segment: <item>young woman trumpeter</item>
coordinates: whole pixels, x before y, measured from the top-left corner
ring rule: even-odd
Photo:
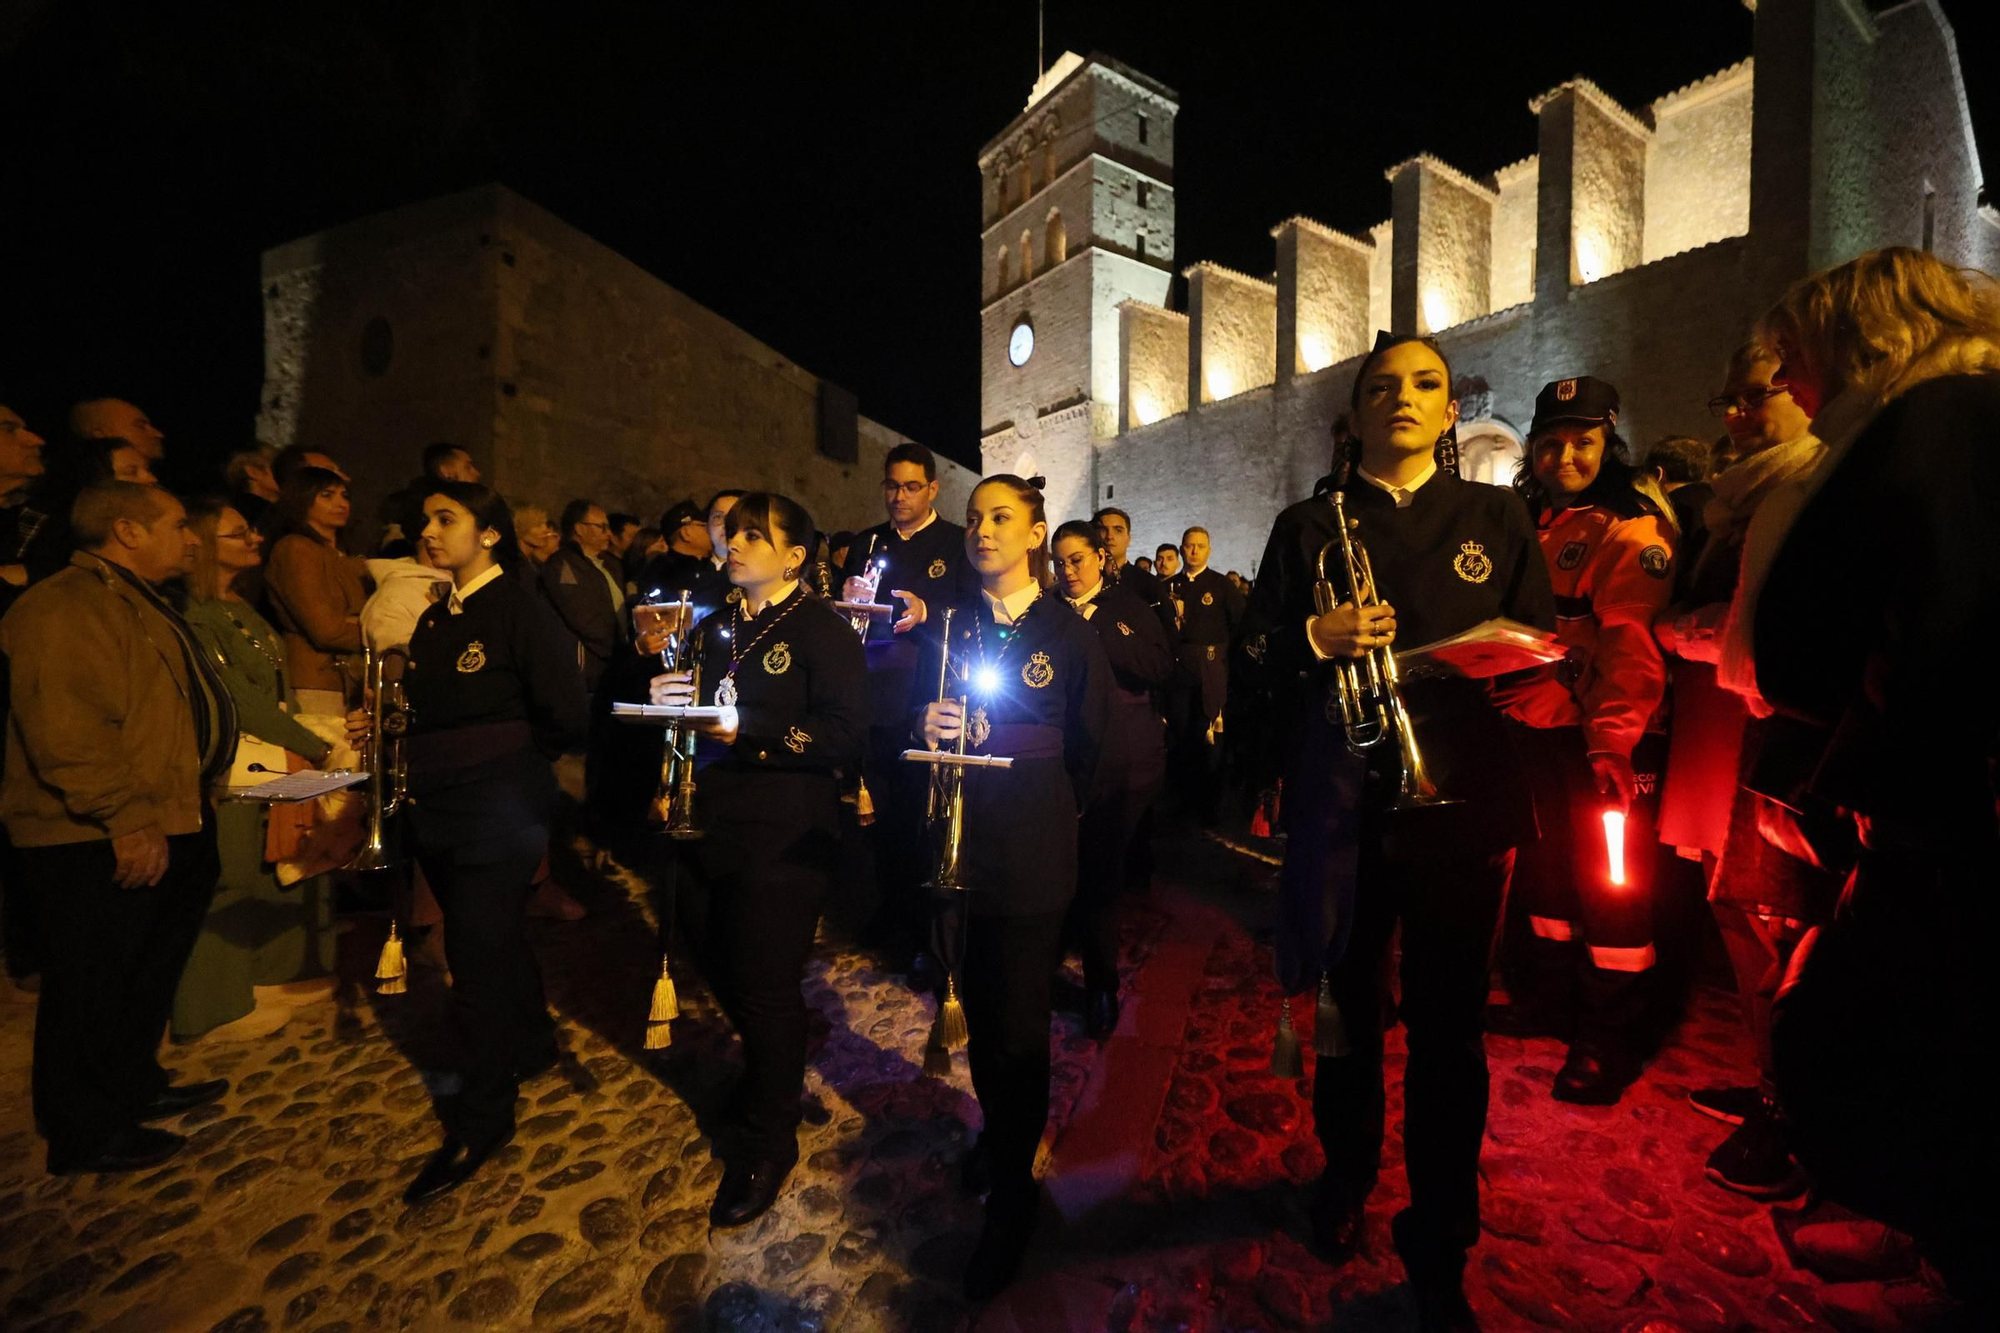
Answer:
[[[1314,1112],[1327,1163],[1312,1210],[1316,1241],[1329,1258],[1343,1261],[1361,1242],[1364,1204],[1377,1179],[1384,1130],[1383,973],[1399,922],[1402,944],[1400,1017],[1407,1030],[1404,1142],[1411,1201],[1391,1228],[1428,1330],[1474,1327],[1461,1284],[1465,1255],[1478,1238],[1478,1160],[1489,1088],[1481,1028],[1493,947],[1516,847],[1536,835],[1535,817],[1498,708],[1484,682],[1457,677],[1404,681],[1403,690],[1431,777],[1448,804],[1398,809],[1404,766],[1394,740],[1355,756],[1346,743],[1328,664],[1396,645],[1430,643],[1499,616],[1553,630],[1554,610],[1546,566],[1522,504],[1504,489],[1460,481],[1451,465],[1456,411],[1447,359],[1429,338],[1383,335],[1358,370],[1350,404],[1358,441],[1343,441],[1335,472],[1316,495],[1283,511],[1274,524],[1252,597],[1249,645],[1288,702],[1297,739],[1285,784],[1284,820],[1288,835],[1277,937],[1279,983],[1288,994],[1309,990],[1322,978],[1344,1021],[1352,1053],[1321,1057],[1314,1072]],[[1337,537],[1335,493],[1368,549],[1380,603],[1319,610],[1314,595],[1320,552]]]
[[[867,670],[863,647],[844,617],[800,585],[816,533],[806,509],[781,494],[742,495],[726,515],[726,575],[743,596],[707,617],[696,630],[694,664],[653,678],[650,698],[659,705],[720,707],[721,716],[688,722],[700,736],[694,814],[704,836],[684,843],[677,904],[711,988],[744,1043],[745,1071],[723,1176],[709,1214],[717,1227],[751,1223],[775,1202],[795,1162],[808,1033],[801,978],[839,852],[842,817],[836,773],[859,764],[868,728]]]
[[[933,750],[965,739],[968,753],[1012,757],[1010,769],[967,769],[961,878],[969,886],[963,916],[962,988],[972,1082],[986,1123],[962,1170],[967,1188],[988,1193],[985,1224],[963,1282],[972,1299],[990,1298],[1014,1280],[1032,1234],[1039,1197],[1032,1164],[1049,1112],[1051,987],[1067,911],[1077,884],[1078,819],[1093,788],[1107,721],[1112,672],[1095,632],[1062,597],[1045,592],[1047,524],[1042,491],[1021,477],[1001,475],[984,479],[967,502],[966,552],[981,581],[978,599],[952,608],[946,699],[928,699],[917,716],[917,735]],[[939,669],[934,653],[916,688],[934,692]]]
[[[524,923],[537,865],[546,853],[558,794],[551,761],[585,741],[589,709],[573,642],[548,606],[510,570],[518,559],[512,514],[500,496],[478,484],[440,481],[425,499],[422,541],[433,566],[451,573],[450,592],[422,615],[410,641],[404,688],[412,719],[406,741],[408,832],[415,856],[442,909],[445,951],[453,977],[452,1003],[464,1048],[462,1091],[441,1105],[446,1139],[405,1192],[411,1203],[456,1187],[512,1137],[519,1083],[555,1066],[560,1054]]]

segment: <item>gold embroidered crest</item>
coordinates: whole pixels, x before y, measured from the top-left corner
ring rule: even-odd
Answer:
[[[787,642],[781,641],[773,646],[763,657],[762,665],[767,675],[780,675],[785,673],[793,662]]]
[[[1116,623],[1119,630],[1124,636],[1131,636],[1133,632],[1131,628],[1124,622],[1120,621]]]
[[[1485,555],[1483,545],[1475,541],[1469,541],[1461,544],[1460,553],[1454,560],[1454,571],[1465,581],[1476,584],[1485,582],[1491,575],[1493,568],[1490,558]]]
[[[1204,592],[1201,600],[1203,606],[1212,606],[1214,603],[1214,597],[1212,592]]]
[[[1577,381],[1573,379],[1565,379],[1556,384],[1556,398],[1560,401],[1568,401],[1575,398],[1577,390]]]
[[[943,578],[947,571],[946,563],[941,557],[933,560],[927,569],[928,577],[933,580]]]
[[[726,603],[734,604],[742,602],[744,595],[741,588],[732,588],[725,598]]]
[[[1039,689],[1047,687],[1055,679],[1055,672],[1048,654],[1037,651],[1024,666],[1021,673],[1024,681],[1030,687]]]
[[[469,643],[456,662],[456,669],[461,673],[474,673],[483,669],[487,661],[482,642],[476,640]]]
[[[974,708],[966,724],[966,737],[968,744],[976,748],[984,746],[991,734],[991,723],[986,708],[982,705]]]
[[[806,747],[813,739],[798,726],[792,726],[784,739],[784,744],[795,753],[803,755]]]

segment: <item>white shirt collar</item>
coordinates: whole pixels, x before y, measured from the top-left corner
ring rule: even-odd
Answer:
[[[1029,606],[1040,596],[1042,588],[1032,580],[1021,588],[1004,598],[995,597],[991,592],[981,591],[997,625],[1013,625],[1026,613]]]
[[[907,534],[902,533],[897,529],[892,521],[889,526],[891,533],[904,540],[911,540],[938,519],[938,513],[933,507],[922,522],[921,522]]]
[[[1067,598],[1072,606],[1079,607],[1091,602],[1103,591],[1106,585],[1101,576],[1099,581],[1082,595],[1074,598]]]
[[[746,616],[751,617],[762,614],[764,610],[784,602],[801,586],[798,580],[793,580],[782,587],[762,606],[752,607],[747,595],[742,602]]]
[[[1424,470],[1407,485],[1398,487],[1375,476],[1357,464],[1355,472],[1360,479],[1390,495],[1398,508],[1408,507],[1417,491],[1436,475],[1437,467],[1434,459]]]
[[[504,571],[502,565],[494,564],[462,587],[454,587],[447,599],[447,609],[449,614],[456,615],[462,612],[463,604],[469,597],[501,576]]]

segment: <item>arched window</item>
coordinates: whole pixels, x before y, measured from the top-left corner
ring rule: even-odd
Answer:
[[[1044,258],[1045,266],[1052,267],[1063,262],[1066,258],[1066,232],[1059,209],[1052,209],[1048,212],[1045,233]]]
[[[1019,168],[1019,173],[1022,202],[1026,202],[1033,192],[1032,171],[1032,162],[1028,154],[1024,152],[1022,156]]]
[[[1051,186],[1055,183],[1057,172],[1056,143],[1052,137],[1045,145],[1046,182]]]
[[[1025,229],[1021,234],[1020,240],[1021,276],[1023,282],[1030,280],[1034,274],[1032,243],[1031,233]]]
[[[1009,248],[1004,245],[998,249],[996,256],[996,290],[1005,291],[1009,285],[1009,274],[1008,270],[1010,253]]]

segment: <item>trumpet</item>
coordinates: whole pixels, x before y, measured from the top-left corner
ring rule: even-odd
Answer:
[[[660,782],[651,813],[671,839],[692,840],[704,836],[694,816],[696,738],[692,729],[679,722],[665,728],[665,748]],[[676,600],[662,603],[642,603],[633,607],[635,626],[643,638],[662,633],[665,641],[659,653],[663,668],[673,672],[689,654],[694,616],[690,591],[682,590]],[[700,664],[697,659],[692,665],[694,690],[699,699]]]
[[[1371,649],[1360,659],[1341,659],[1333,663],[1336,695],[1347,745],[1357,755],[1393,739],[1400,753],[1401,778],[1397,809],[1453,804],[1455,800],[1441,795],[1428,772],[1401,688],[1394,650],[1386,645]],[[1314,595],[1316,611],[1323,616],[1350,600],[1357,609],[1381,604],[1366,547],[1345,513],[1343,493],[1337,490],[1330,495],[1335,509],[1337,535],[1320,549]],[[1333,579],[1328,576],[1328,557],[1338,549],[1340,559]]]
[[[378,653],[364,645],[362,674],[366,690],[365,705],[370,711],[370,726],[362,748],[361,764],[368,773],[366,839],[347,868],[358,871],[376,871],[390,868],[396,861],[387,841],[387,823],[401,808],[406,792],[407,769],[403,741],[410,724],[410,712],[404,691],[403,674],[408,661],[407,647],[399,645]]]

